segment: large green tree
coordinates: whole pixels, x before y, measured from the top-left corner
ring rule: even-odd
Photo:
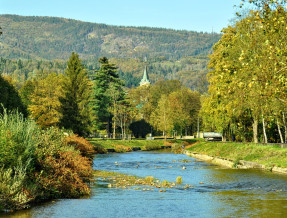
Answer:
[[[89,79],[86,71],[82,64],[81,60],[77,54],[73,52],[68,60],[67,67],[63,81],[62,90],[62,97],[60,98],[61,106],[60,111],[62,115],[60,122],[60,126],[71,130],[75,133],[82,135],[88,134],[92,129],[93,116],[92,109],[91,101],[92,91],[92,83]]]
[[[17,110],[26,116],[27,116],[27,110],[25,106],[24,106],[17,90],[13,84],[11,77],[5,77],[5,78],[0,75],[0,88],[1,92],[0,97],[0,113],[3,113],[3,107],[7,109],[8,111]]]
[[[114,123],[117,115],[117,106],[119,102],[123,97],[123,90],[122,88],[123,84],[119,77],[117,71],[117,67],[113,64],[109,63],[108,58],[104,57],[99,59],[99,63],[101,64],[100,68],[96,73],[93,78],[94,82],[94,101],[93,106],[94,104],[94,110],[96,117],[96,129],[102,129],[106,128],[107,133],[111,133],[110,128],[114,116]],[[115,122],[114,124],[114,130],[115,128]]]

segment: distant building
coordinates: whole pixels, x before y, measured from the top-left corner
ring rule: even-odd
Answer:
[[[150,82],[148,76],[147,70],[147,66],[145,66],[143,77],[141,81],[140,82],[140,86],[146,85],[150,85]]]

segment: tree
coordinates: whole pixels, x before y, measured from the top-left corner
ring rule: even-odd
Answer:
[[[94,100],[93,105],[94,103],[94,110],[96,117],[96,125],[98,129],[103,129],[105,125],[107,133],[110,133],[110,128],[113,117],[113,113],[116,113],[116,106],[117,102],[121,97],[123,93],[122,87],[123,85],[117,73],[117,69],[114,64],[110,64],[108,59],[105,57],[101,57],[99,61],[101,65],[99,70],[95,74],[93,79],[95,88],[94,89],[94,94],[93,96]],[[115,124],[114,127],[115,129]]]
[[[0,75],[0,88],[1,92],[0,97],[0,112],[2,115],[3,111],[3,107],[7,109],[8,111],[17,110],[25,116],[27,116],[27,110],[25,106],[23,104],[18,92],[12,83],[12,81],[11,77],[7,77],[5,78]]]
[[[151,133],[152,129],[152,126],[144,120],[142,119],[143,120],[136,121],[130,124],[129,128],[132,132],[135,137],[137,138],[142,137],[140,138],[145,138],[148,133]]]
[[[154,112],[152,112],[151,119],[151,124],[157,129],[163,132],[163,136],[165,137],[166,140],[167,134],[167,133],[171,131],[174,127],[173,119],[172,115],[171,107],[169,99],[167,95],[162,95],[158,103],[158,105]]]
[[[35,87],[35,85],[33,81],[31,80],[27,80],[24,84],[19,91],[20,96],[22,100],[22,101],[26,108],[28,108],[28,106],[32,104],[31,100],[31,96],[34,91]]]
[[[201,107],[200,99],[200,95],[198,92],[194,92],[187,88],[183,88],[177,91],[173,92],[169,94],[170,107],[172,115],[172,119],[175,129],[181,136],[184,128],[185,130],[185,134],[186,136],[188,131],[188,127],[195,126],[197,122],[199,111]]]
[[[252,120],[253,140],[257,144],[259,136],[258,126],[261,121],[264,142],[268,142],[268,127],[270,122],[277,123],[279,135],[280,135],[280,124],[285,122],[283,115],[286,104],[287,66],[287,57],[286,22],[287,14],[283,6],[287,1],[255,0],[249,2],[254,4],[259,7],[257,11],[250,11],[250,14],[243,19],[239,20],[234,26],[224,29],[224,34],[218,43],[214,47],[214,53],[212,54],[209,66],[213,70],[209,73],[208,78],[210,85],[209,90],[210,96],[206,98],[203,108],[205,119],[210,115],[214,116],[215,128],[220,131],[225,135],[226,132],[242,130],[247,130],[250,123],[247,119]],[[283,121],[277,122],[278,118]],[[277,102],[282,101],[283,105]]]
[[[54,73],[51,73],[45,78],[34,82],[33,91],[29,98],[31,102],[28,107],[32,118],[42,127],[58,126],[62,115],[60,112],[60,108],[61,104],[60,102],[62,77]],[[25,87],[30,88],[27,86],[31,83],[27,83]]]
[[[60,126],[69,129],[78,134],[82,136],[91,132],[92,128],[93,116],[91,103],[92,89],[92,82],[90,81],[78,55],[73,52],[70,57],[67,64],[67,68],[63,79],[62,92],[62,97],[60,98],[61,106],[60,111],[62,114],[60,121]]]

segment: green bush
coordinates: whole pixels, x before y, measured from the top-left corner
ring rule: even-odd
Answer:
[[[78,197],[82,195],[89,194],[90,190],[86,183],[90,181],[92,174],[91,162],[88,158],[81,156],[80,150],[76,150],[75,146],[67,144],[63,131],[56,128],[52,128],[41,130],[32,120],[26,119],[19,113],[14,113],[8,114],[4,109],[4,113],[0,117],[0,211],[27,208],[31,201],[55,198],[72,197]]]
[[[149,151],[153,150],[157,150],[161,149],[161,147],[162,145],[154,143],[155,144],[147,144],[143,146],[142,150]]]
[[[25,169],[19,167],[14,170],[10,169],[12,168],[4,169],[4,167],[0,168],[0,204],[2,209],[8,210],[19,209],[23,209],[27,207],[29,202],[34,199],[34,196],[26,189],[25,182],[26,176]]]
[[[25,119],[22,114],[16,113],[9,114],[5,111],[0,117],[0,166],[4,166],[4,168],[12,168],[16,167],[20,165],[24,166],[28,172],[33,171],[33,159],[35,159],[35,151],[38,139],[37,134],[39,130],[34,122],[30,120]]]

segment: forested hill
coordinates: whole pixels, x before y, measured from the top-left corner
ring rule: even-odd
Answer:
[[[61,59],[67,60],[72,51],[79,53],[83,59],[105,56],[112,57],[124,57],[137,58],[145,56],[153,58],[160,57],[171,60],[176,60],[188,56],[207,55],[211,50],[212,45],[219,40],[221,34],[215,34],[201,33],[189,31],[179,31],[168,29],[140,27],[126,27],[114,26],[85,22],[69,19],[49,17],[19,16],[15,15],[0,15],[0,25],[2,28],[3,34],[0,41],[0,53],[1,57],[12,59],[16,58],[35,59],[44,59],[48,60]]]

